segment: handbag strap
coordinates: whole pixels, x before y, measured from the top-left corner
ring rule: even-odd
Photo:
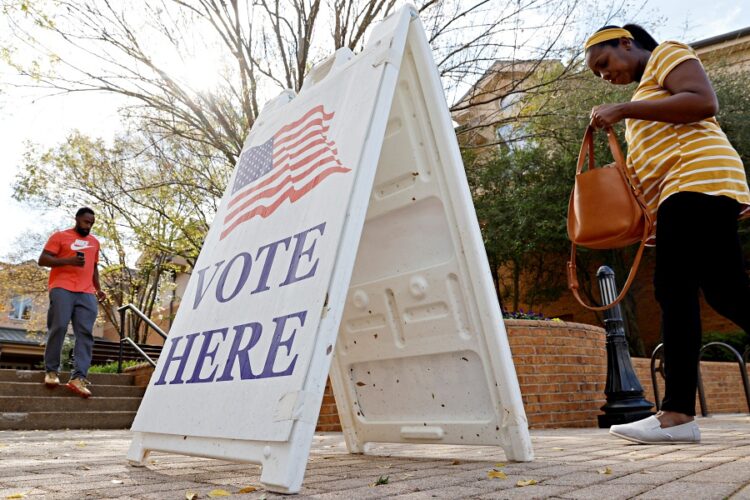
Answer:
[[[621,291],[614,301],[609,304],[602,306],[593,306],[586,303],[581,297],[578,290],[579,284],[577,276],[576,255],[576,246],[574,242],[571,246],[571,257],[567,264],[568,278],[568,286],[578,303],[587,309],[594,311],[605,311],[615,306],[624,298],[633,282],[639,266],[650,230],[649,224],[645,224],[643,236],[629,273],[628,277]]]
[[[578,158],[576,170],[576,174],[582,173],[583,167],[586,163],[586,159],[588,156],[588,170],[595,168],[594,149],[594,133],[595,129],[593,125],[589,124],[585,132]],[[612,127],[606,127],[605,129],[608,139],[610,150],[614,159],[615,166],[629,178],[625,166],[625,159],[616,136]]]

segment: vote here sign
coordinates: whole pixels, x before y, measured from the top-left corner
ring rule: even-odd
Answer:
[[[327,296],[368,123],[359,117],[372,115],[381,69],[368,64],[369,70],[357,72],[356,76],[325,87],[325,92],[302,93],[276,112],[263,112],[248,137],[180,304],[178,312],[133,427],[133,431],[250,440],[287,441],[294,420],[290,410],[303,386],[320,322],[326,308]]]

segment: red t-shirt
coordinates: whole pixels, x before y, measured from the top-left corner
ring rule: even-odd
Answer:
[[[65,265],[52,268],[49,277],[49,289],[60,288],[73,292],[96,293],[93,281],[94,270],[98,262],[100,245],[97,239],[90,234],[84,238],[73,229],[69,229],[52,234],[43,249],[58,258],[66,258],[75,257],[77,252],[83,252],[85,259],[85,264],[81,267],[70,265]]]

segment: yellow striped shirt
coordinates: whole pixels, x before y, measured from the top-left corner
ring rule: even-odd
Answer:
[[[657,208],[668,197],[678,192],[688,191],[731,197],[744,205],[743,216],[750,215],[750,191],[742,161],[715,119],[713,117],[693,123],[680,124],[634,119],[627,119],[625,136],[628,146],[627,167],[633,181],[641,190],[655,222]],[[669,73],[679,64],[690,59],[698,59],[692,49],[686,45],[676,42],[667,41],[658,45],[651,54],[641,80],[631,101],[662,99],[671,95],[663,85]]]

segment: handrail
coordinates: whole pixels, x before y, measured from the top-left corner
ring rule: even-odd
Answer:
[[[147,325],[156,331],[163,339],[167,340],[167,334],[160,328],[148,317],[141,311],[135,306],[131,303],[118,307],[118,312],[122,313],[123,311],[130,310],[144,321],[145,321]]]
[[[127,342],[150,364],[155,367],[156,363],[139,347],[137,343],[136,343],[131,339],[126,337],[121,341],[125,341]]]
[[[708,411],[702,379],[700,367],[700,362],[704,353],[707,348],[717,346],[726,348],[732,353],[738,362],[749,411],[750,409],[750,383],[748,379],[746,364],[748,355],[750,355],[750,347],[745,351],[744,355],[740,355],[738,351],[728,344],[721,342],[711,342],[701,347],[699,352],[698,367],[698,393],[702,416],[708,416]],[[660,354],[663,348],[663,343],[659,343],[655,348],[651,356],[651,376],[657,410],[661,410],[661,404],[656,376],[656,369],[655,364],[657,355]],[[666,377],[662,366],[658,369],[662,373],[662,377]]]
[[[131,303],[122,306],[117,309],[120,314],[120,338],[118,360],[118,373],[122,373],[123,349],[123,342],[127,342],[131,344],[141,356],[145,358],[152,366],[156,366],[155,362],[131,339],[124,334],[126,315],[129,310],[143,320],[147,326],[151,328],[164,339],[167,340],[167,334],[160,328],[149,318],[135,306]]]

